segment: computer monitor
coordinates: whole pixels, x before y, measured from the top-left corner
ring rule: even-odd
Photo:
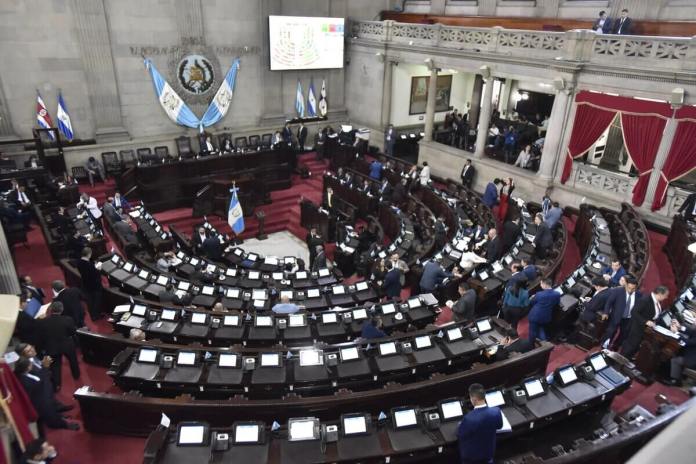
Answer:
[[[451,342],[462,339],[463,338],[463,334],[460,327],[456,327],[446,330],[445,334],[446,336],[448,341]]]
[[[176,318],[177,313],[175,310],[171,309],[163,309],[160,316],[161,320],[170,321],[174,321]]]
[[[191,313],[191,323],[196,324],[205,324],[207,321],[207,315],[204,313],[195,312]]]
[[[217,266],[213,264],[207,264],[206,268],[206,272],[212,274],[216,273],[217,271]]]
[[[314,288],[307,290],[307,298],[319,298],[320,296],[320,289]]]
[[[595,371],[598,372],[608,367],[608,365],[602,353],[597,353],[589,356],[589,361]]]
[[[255,319],[255,326],[258,327],[272,327],[273,325],[273,320],[271,316],[256,316]]]
[[[237,274],[237,269],[235,268],[229,268],[225,270],[225,275],[231,277],[235,277]]]
[[[318,270],[318,276],[321,277],[326,277],[330,276],[331,272],[328,268],[322,268]]]
[[[333,324],[338,322],[337,318],[337,314],[334,312],[326,312],[321,315],[323,324]]]
[[[303,314],[291,314],[288,318],[288,326],[291,327],[301,327],[306,326],[306,316]]]
[[[156,363],[158,352],[158,350],[153,348],[141,348],[138,354],[137,361],[141,363]]]
[[[481,319],[476,321],[476,326],[479,333],[485,333],[492,330],[492,326],[490,320],[491,319],[486,318],[485,319]]]
[[[396,312],[396,308],[394,304],[392,303],[388,303],[390,304],[383,304],[381,307],[381,312],[385,315],[391,314]]]
[[[118,264],[120,261],[120,257],[118,255],[114,254],[111,258],[110,261],[115,264]]]
[[[419,336],[415,338],[415,344],[417,349],[423,349],[427,348],[432,347],[432,341],[429,335],[422,335],[424,336]]]
[[[392,355],[397,353],[397,350],[395,342],[385,342],[387,343],[382,343],[378,345],[380,354],[381,356],[385,356]]]
[[[289,419],[288,424],[288,441],[297,441],[318,440],[320,437],[319,419],[310,417],[308,418],[301,418]]]
[[[204,285],[201,291],[202,294],[208,296],[212,296],[214,293],[215,287],[213,286],[206,285],[205,287]]]
[[[239,257],[243,255],[243,250],[238,248],[236,248],[235,250],[234,248],[233,254]]]
[[[218,360],[218,367],[237,367],[238,358],[237,354],[225,353],[220,353]]]
[[[260,272],[256,271],[249,271],[248,274],[248,279],[252,280],[256,280],[260,279]]]
[[[392,410],[392,416],[394,428],[398,429],[414,427],[418,425],[417,414],[416,409],[411,407],[404,407],[402,408],[396,408]]]
[[[273,280],[278,281],[284,280],[284,276],[282,272],[273,272],[272,275]]]
[[[267,300],[268,298],[268,291],[265,289],[254,289],[252,292],[252,299],[255,300]]]
[[[261,353],[261,360],[260,365],[263,367],[280,367],[280,353]]]
[[[342,348],[338,351],[342,362],[354,360],[359,358],[359,352],[357,347],[349,347],[345,348]]]
[[[156,282],[158,285],[165,286],[169,283],[169,278],[166,276],[161,275],[157,277]]]
[[[276,266],[280,263],[279,262],[278,258],[274,257],[266,257],[264,260],[264,264],[269,265]]]
[[[123,265],[123,269],[127,272],[133,272],[133,271],[135,267],[133,263],[128,262]]]
[[[368,430],[368,425],[370,421],[370,416],[366,414],[357,413],[359,414],[345,414],[341,416],[341,427],[344,437],[365,435],[370,432]]]
[[[146,270],[142,269],[137,273],[138,277],[145,280],[149,279],[150,273]]]
[[[147,313],[146,312],[147,309],[145,305],[135,304],[137,305],[134,305],[132,310],[132,314],[139,316],[143,316]]]
[[[365,308],[360,308],[352,311],[352,316],[354,320],[363,320],[368,318],[367,312]]]
[[[453,399],[449,400],[444,400],[440,402],[439,406],[441,413],[442,419],[446,421],[457,418],[462,417],[463,413],[461,401],[457,399]]]
[[[177,286],[178,289],[184,291],[188,291],[191,286],[191,284],[190,282],[180,281]]]
[[[557,372],[561,382],[563,386],[570,385],[578,380],[577,374],[573,366],[566,366],[568,367],[559,368]]]
[[[296,271],[294,278],[297,280],[302,280],[307,279],[308,275],[306,271],[298,271],[297,273]]]
[[[232,436],[234,445],[255,444],[259,444],[263,443],[263,428],[261,424],[249,422],[241,422],[233,424],[233,431]]]
[[[534,398],[540,396],[544,394],[544,388],[542,383],[540,379],[532,379],[524,382],[524,388],[529,399]]]
[[[318,350],[309,349],[311,350],[300,350],[300,366],[317,366],[323,364],[323,359],[322,352]]]
[[[228,298],[235,299],[239,299],[240,293],[240,289],[236,288],[230,288],[226,290],[225,296]]]
[[[196,266],[201,262],[198,258],[192,257],[189,262],[191,265]]]
[[[503,394],[501,390],[493,390],[485,393],[485,399],[488,407],[500,407],[505,405],[505,400]]]
[[[176,364],[180,366],[194,366],[196,362],[196,352],[188,351],[180,351],[177,356],[177,360]]]
[[[223,325],[226,326],[239,326],[241,322],[239,316],[237,315],[225,315],[223,319]]]
[[[177,442],[177,446],[203,446],[207,445],[209,433],[207,425],[200,423],[182,423],[178,425]]]
[[[291,290],[282,290],[280,293],[280,297],[281,299],[286,298],[290,300],[292,300],[294,296],[294,292]]]
[[[356,290],[359,291],[366,291],[369,289],[369,285],[367,282],[364,281],[356,283]]]
[[[332,294],[335,295],[344,295],[346,290],[344,286],[343,285],[340,285],[332,287]]]

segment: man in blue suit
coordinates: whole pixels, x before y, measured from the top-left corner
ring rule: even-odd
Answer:
[[[387,298],[394,299],[398,299],[400,296],[402,288],[401,281],[401,273],[399,268],[395,267],[392,261],[386,261],[387,272],[384,279],[382,288]]]
[[[420,282],[421,293],[430,293],[434,291],[437,286],[441,284],[444,279],[453,277],[454,274],[446,271],[442,267],[439,259],[433,258],[424,265],[422,276]]]
[[[469,397],[474,408],[462,418],[458,428],[458,442],[461,464],[492,464],[495,454],[497,430],[503,428],[503,417],[499,407],[488,407],[485,400],[485,390],[481,384],[475,383],[469,386]]]
[[[533,281],[539,274],[538,270],[533,262],[532,258],[526,259],[528,258],[521,258],[520,263],[523,269],[522,271],[526,276],[528,281]]]
[[[483,203],[490,208],[494,207],[498,202],[498,185],[502,183],[501,179],[496,178],[493,182],[489,182],[487,185],[482,198]]]
[[[553,283],[550,278],[546,278],[541,281],[541,286],[542,290],[535,294],[532,300],[532,307],[528,316],[529,324],[529,339],[532,344],[536,339],[547,340],[545,328],[551,321],[553,316],[553,312],[560,302],[561,295],[557,292],[553,290]]]
[[[592,286],[595,290],[595,292],[591,299],[587,297],[583,299],[584,307],[583,311],[580,316],[580,320],[586,323],[594,323],[599,315],[603,313],[607,300],[611,293],[607,287],[607,283],[603,277],[595,277],[592,281]]]
[[[619,347],[628,334],[631,320],[631,315],[634,305],[641,296],[640,292],[636,292],[637,286],[637,281],[632,275],[628,274],[623,277],[624,285],[611,289],[601,317],[604,320],[608,319],[609,323],[602,337],[603,347],[608,348],[618,329],[619,333],[613,345]]]
[[[615,287],[619,285],[620,278],[627,274],[624,268],[623,268],[619,259],[617,258],[613,258],[611,264],[611,265],[603,270],[603,277],[608,283],[610,287]]]

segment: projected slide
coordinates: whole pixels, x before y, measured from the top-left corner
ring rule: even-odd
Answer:
[[[312,69],[343,68],[344,38],[344,18],[336,18],[304,17],[280,16],[269,16],[269,33],[271,70],[289,70]]]

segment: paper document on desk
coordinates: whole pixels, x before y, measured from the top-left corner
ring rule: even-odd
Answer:
[[[653,327],[655,331],[663,335],[671,337],[677,339],[679,339],[679,335],[675,333],[674,334],[671,330],[658,325],[656,325]]]
[[[501,413],[503,424],[501,428],[497,429],[497,433],[502,433],[511,432],[512,430],[511,424],[503,412],[501,410]]]
[[[136,210],[134,210],[128,213],[130,217],[135,218],[139,218],[141,215],[140,211]]]

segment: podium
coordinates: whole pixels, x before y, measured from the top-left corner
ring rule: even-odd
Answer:
[[[258,205],[270,203],[270,199],[267,187],[264,183],[257,181],[254,175],[243,175],[239,176],[226,178],[217,178],[199,190],[194,201],[193,216],[198,217],[209,214],[213,214],[223,218],[227,218],[231,194],[231,190],[234,184],[238,189],[238,198],[242,208],[245,217],[251,216]]]

